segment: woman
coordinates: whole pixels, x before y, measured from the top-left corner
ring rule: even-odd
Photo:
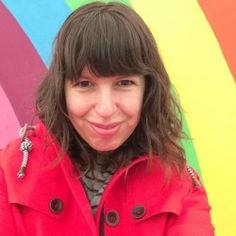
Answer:
[[[119,3],[102,3],[98,2],[86,5],[73,12],[64,23],[56,38],[53,59],[46,77],[39,86],[36,102],[36,113],[40,120],[38,124],[25,126],[20,132],[21,137],[9,145],[2,151],[0,161],[0,235],[130,235],[169,235],[173,236],[198,235],[213,235],[213,228],[211,224],[207,197],[197,175],[186,163],[180,140],[183,136],[180,109],[171,92],[171,84],[158,52],[154,38],[142,19],[131,8]]]

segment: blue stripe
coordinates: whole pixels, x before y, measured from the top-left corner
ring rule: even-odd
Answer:
[[[33,45],[45,64],[45,65],[49,65],[51,57],[52,47],[53,41],[59,29],[63,22],[66,18],[71,12],[68,6],[64,0],[51,1],[49,0],[35,0],[31,1],[27,0],[3,0],[3,2],[8,9],[11,13],[16,19],[21,27],[28,37]]]

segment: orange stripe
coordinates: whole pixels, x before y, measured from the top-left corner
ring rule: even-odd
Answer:
[[[202,9],[212,28],[217,38],[225,58],[227,62],[236,82],[236,26],[235,28],[236,22],[236,1],[234,0],[214,1],[216,0],[198,0],[199,4]]]

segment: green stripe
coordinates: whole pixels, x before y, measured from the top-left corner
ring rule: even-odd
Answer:
[[[96,1],[93,0],[67,0],[65,1],[66,3],[72,11],[73,11],[79,7],[86,4],[91,3]],[[100,2],[121,2],[129,6],[131,6],[131,4],[129,0],[119,0],[115,1],[107,0],[103,0]]]
[[[185,150],[185,152],[188,164],[192,166],[198,173],[201,177],[202,177],[200,168],[196,152],[194,147],[193,142],[191,139],[191,136],[187,123],[186,119],[183,115],[183,129],[187,136],[188,137],[190,138],[186,139],[183,139],[182,141],[182,145]]]
[[[181,107],[180,96],[178,91],[174,85],[172,82],[172,84],[171,91],[172,95],[177,102],[180,106],[181,117],[182,119],[183,131],[186,135],[186,138],[184,138],[181,140],[181,144],[185,151],[185,154],[188,165],[189,165],[194,168],[201,177],[202,177],[200,168],[196,152],[194,146],[191,136],[191,134],[188,126],[187,123],[183,108]],[[180,119],[180,115],[178,111],[177,110],[177,114]]]

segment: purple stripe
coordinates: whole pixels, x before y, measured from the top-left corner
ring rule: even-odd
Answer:
[[[33,105],[35,88],[40,79],[46,71],[46,67],[37,52],[34,48],[30,41],[14,18],[4,5],[0,2],[0,75],[0,83],[10,102],[14,110],[21,125],[28,122],[32,119],[34,107]]]

